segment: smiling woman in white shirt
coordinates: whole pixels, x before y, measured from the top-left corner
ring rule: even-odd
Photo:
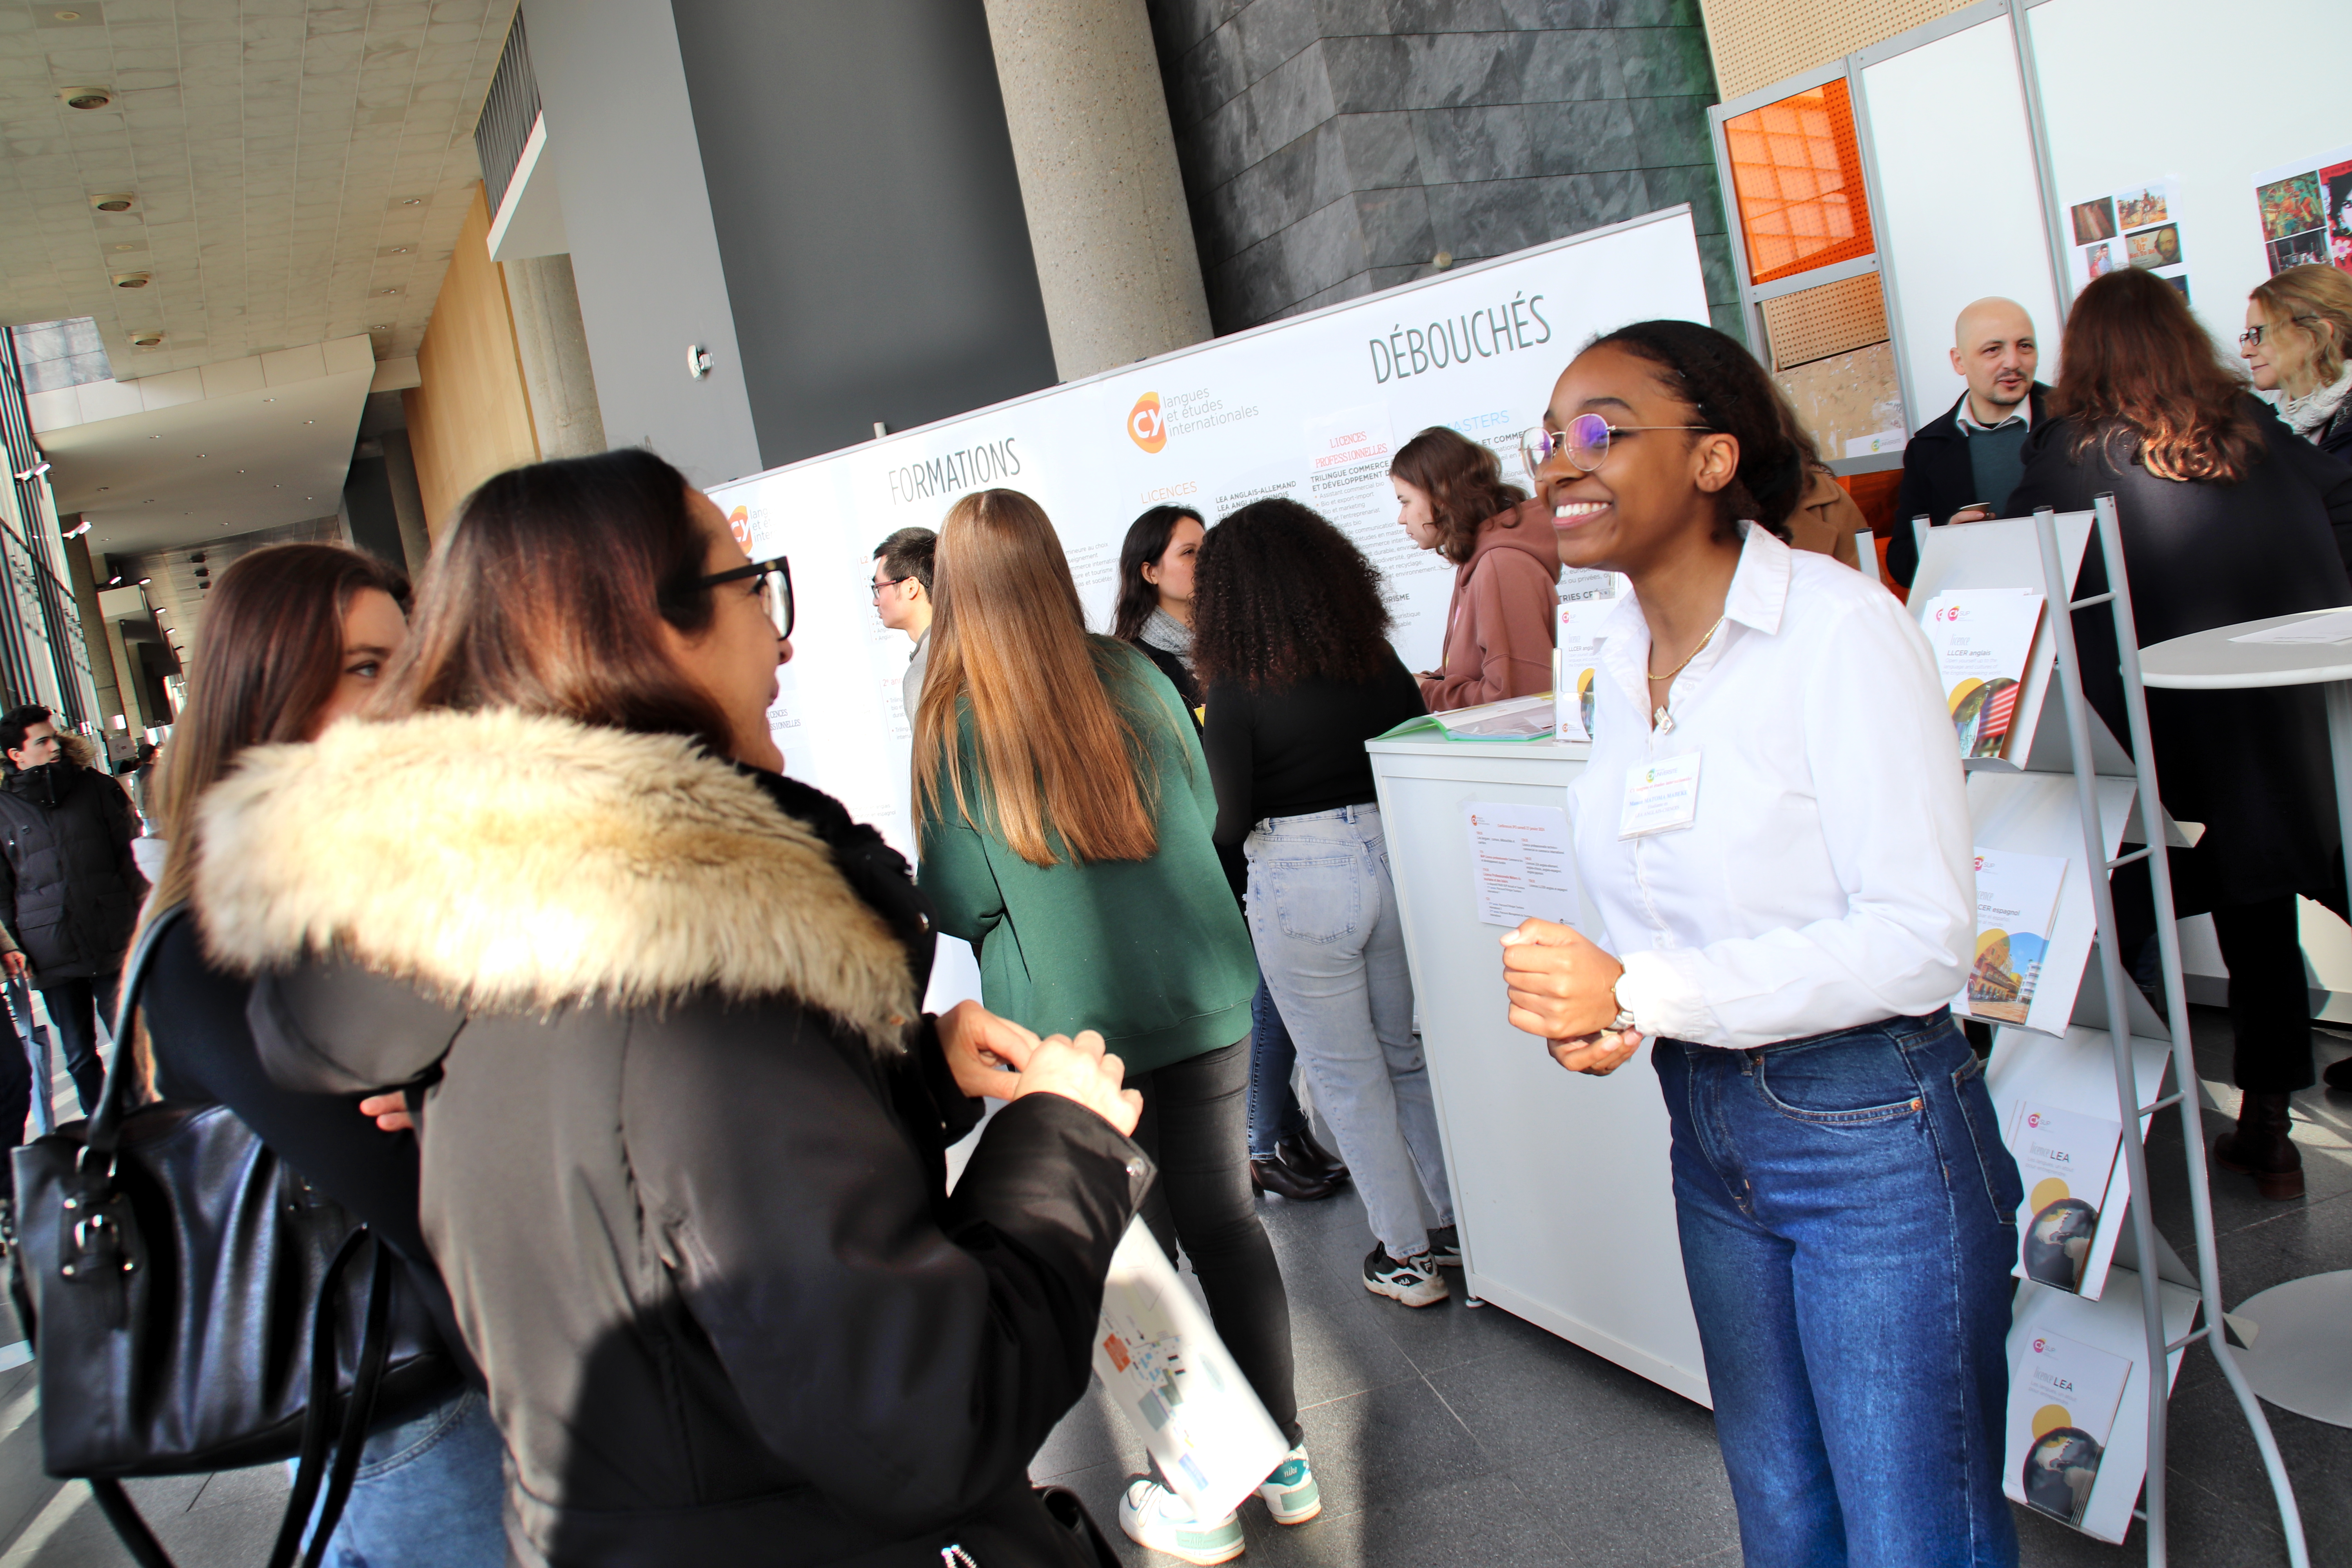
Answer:
[[[1573,1072],[1613,1072],[1647,1037],[1670,1113],[1680,1241],[1748,1565],[2013,1565],[2018,1547],[2000,1479],[2017,1179],[1973,1053],[1945,1006],[1963,983],[1976,932],[1972,847],[1957,747],[1925,637],[1886,590],[1825,556],[1792,552],[1780,535],[1803,483],[1770,381],[1737,342],[1695,323],[1654,321],[1598,338],[1568,368],[1527,448],[1566,566],[1622,571],[1633,586],[1606,624],[1591,759],[1572,795],[1578,869],[1606,923],[1613,955],[1565,927],[1531,920],[1503,938],[1512,1018]]]

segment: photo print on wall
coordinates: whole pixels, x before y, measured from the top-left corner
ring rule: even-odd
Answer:
[[[2169,177],[2145,182],[2071,206],[2074,244],[2069,249],[2072,288],[2077,292],[2093,280],[2126,265],[2154,272],[2187,294],[2186,255],[2179,228],[2176,182]]]
[[[2352,272],[2352,144],[2253,174],[2256,206],[2271,275],[2298,265],[2330,264]]]

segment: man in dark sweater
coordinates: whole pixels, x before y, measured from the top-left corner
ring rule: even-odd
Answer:
[[[1956,323],[1951,366],[1967,380],[1968,389],[1951,409],[1922,427],[1907,444],[1894,530],[1887,552],[1888,574],[1907,589],[1919,563],[1911,520],[1924,513],[1934,526],[1996,518],[2022,475],[2022,449],[2030,431],[2045,418],[2048,389],[2033,379],[2038,355],[2032,322],[2022,307],[2003,298],[1987,298],[1964,308]]]

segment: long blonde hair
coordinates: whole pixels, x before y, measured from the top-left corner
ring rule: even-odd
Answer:
[[[940,531],[935,564],[934,611],[925,680],[915,725],[914,766],[916,793],[926,816],[942,816],[943,789],[967,824],[992,815],[994,829],[1021,858],[1042,868],[1058,864],[1055,841],[1077,862],[1148,859],[1159,847],[1135,716],[1122,710],[1106,684],[1111,659],[1139,658],[1108,639],[1090,639],[1066,558],[1050,521],[1034,500],[1015,490],[992,489],[966,496],[950,510]],[[968,710],[980,774],[968,793],[959,733],[960,716]]]
[[[2284,327],[2307,331],[2314,341],[2312,367],[2320,387],[2331,385],[2342,374],[2347,354],[2352,354],[2352,277],[2330,265],[2305,264],[2284,269],[2253,289],[2249,297],[2262,307],[2273,331]]]

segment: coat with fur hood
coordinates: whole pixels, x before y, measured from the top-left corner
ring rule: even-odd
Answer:
[[[1449,605],[1443,661],[1437,672],[1418,677],[1427,710],[1437,712],[1550,690],[1559,564],[1552,520],[1539,500],[1530,500],[1485,522],[1469,560],[1458,566]]]
[[[58,761],[26,771],[8,765],[0,787],[0,914],[32,968],[35,985],[118,973],[122,967],[147,884],[130,847],[140,831],[127,795],[112,777],[92,767],[93,750],[79,735],[61,734]]]
[[[952,1196],[945,1191],[943,1149],[975,1121],[916,1005],[931,942],[928,914],[895,852],[817,791],[710,759],[691,742],[506,713],[435,713],[385,724],[344,722],[312,744],[257,749],[205,800],[194,901],[213,961],[255,976],[249,1015],[265,1062],[289,1087],[343,1092],[421,1081],[421,1222],[509,1451],[509,1537],[523,1564],[936,1564],[950,1544],[984,1564],[1083,1563],[1028,1488],[1028,1459],[1085,1386],[1104,1272],[1151,1175],[1141,1151],[1093,1112],[1054,1094],[1024,1097],[993,1119]]]

